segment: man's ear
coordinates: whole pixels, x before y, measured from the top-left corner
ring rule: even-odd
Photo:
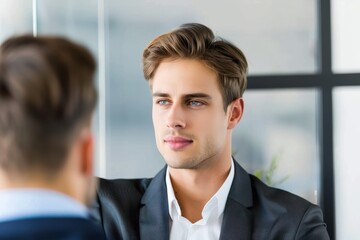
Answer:
[[[94,147],[93,143],[94,141],[93,136],[90,130],[86,130],[82,133],[81,140],[81,170],[84,174],[88,176],[92,176],[93,174],[94,164],[93,159]]]
[[[238,98],[232,102],[228,107],[229,115],[228,125],[228,129],[232,129],[235,128],[239,121],[240,121],[243,114],[244,108],[244,102],[242,98]]]

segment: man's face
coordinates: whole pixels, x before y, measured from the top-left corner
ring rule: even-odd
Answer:
[[[230,142],[228,123],[229,115],[224,111],[222,96],[219,87],[216,73],[199,60],[189,60],[180,59],[171,61],[164,61],[159,66],[150,82],[153,98],[153,105],[152,114],[157,146],[160,152],[170,167],[182,169],[194,169],[208,166],[216,161],[221,160]]]

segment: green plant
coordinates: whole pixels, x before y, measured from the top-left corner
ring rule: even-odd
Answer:
[[[289,175],[286,176],[279,179],[278,180],[274,179],[277,168],[278,169],[280,157],[280,154],[277,154],[273,156],[268,167],[264,169],[259,169],[255,170],[253,174],[268,185],[271,186],[276,186],[282,183],[288,179],[289,177]]]

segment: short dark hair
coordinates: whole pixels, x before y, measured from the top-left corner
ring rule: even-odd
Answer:
[[[96,63],[91,53],[83,46],[61,37],[53,36],[45,36],[35,37],[28,35],[9,38],[0,46],[0,168],[9,173],[24,173],[33,169],[46,170],[50,176],[60,170],[64,163],[75,136],[81,128],[89,124],[97,101],[97,94],[94,81],[94,76],[96,68]]]
[[[217,73],[224,104],[225,111],[230,103],[243,95],[247,84],[247,77],[246,77],[248,65],[245,57],[242,51],[233,44],[221,38],[215,36],[209,28],[201,24],[195,23],[182,24],[179,28],[167,33],[159,36],[152,41],[145,49],[143,53],[143,72],[146,80],[151,80],[154,76],[157,69],[161,62],[167,59],[193,59],[200,60]]]

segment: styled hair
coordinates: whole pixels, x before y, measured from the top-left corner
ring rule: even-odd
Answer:
[[[245,57],[242,51],[233,44],[221,38],[215,36],[209,28],[201,24],[195,23],[182,24],[179,28],[168,33],[161,35],[156,38],[147,46],[143,52],[143,72],[146,80],[152,80],[158,67],[162,61],[170,59],[193,59],[198,60],[204,63],[218,75],[219,84],[223,99],[225,112],[230,103],[236,99],[242,97],[247,84],[247,79],[246,77],[248,65]]]
[[[35,37],[28,35],[9,38],[0,47],[0,168],[9,173],[23,173],[37,169],[45,170],[50,176],[62,168],[70,149],[72,143],[81,128],[90,126],[91,118],[97,102],[97,94],[94,81],[94,76],[96,68],[96,63],[91,53],[85,47],[61,37],[51,36]]]

